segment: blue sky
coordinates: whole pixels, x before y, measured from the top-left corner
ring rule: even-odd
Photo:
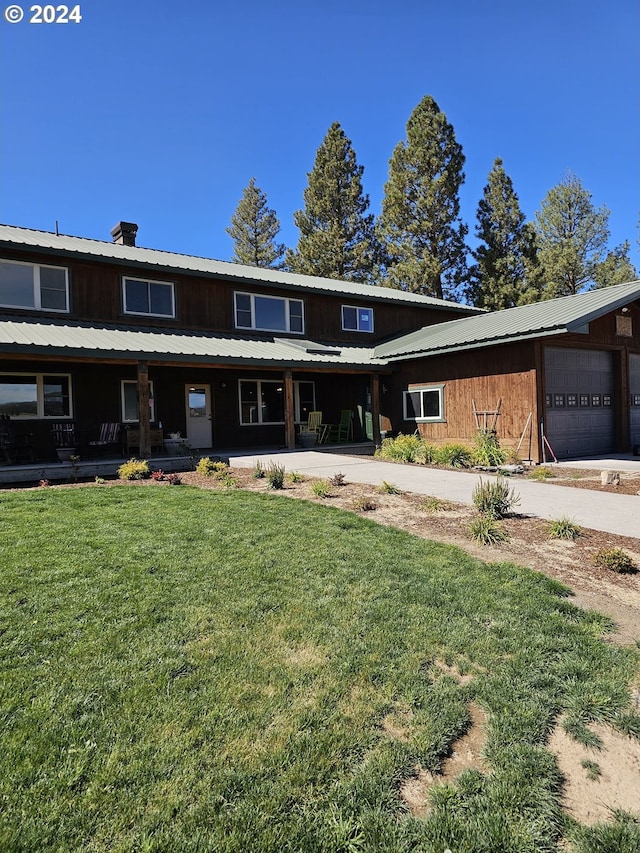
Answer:
[[[299,208],[316,152],[331,122],[338,120],[353,143],[373,212],[378,214],[393,148],[405,135],[406,120],[425,93],[433,96],[452,124],[466,156],[466,182],[461,193],[462,215],[473,236],[477,205],[496,155],[502,157],[527,217],[532,218],[548,190],[571,169],[593,195],[593,204],[610,208],[611,245],[630,240],[633,261],[639,269],[638,222],[640,211],[640,7],[635,0],[540,0],[536,3],[492,0],[362,2],[291,0],[169,3],[164,0],[86,0],[80,24],[29,24],[29,5],[20,24],[0,23],[0,222],[54,231],[57,219],[62,233],[110,240],[110,229],[121,219],[139,223],[138,245],[229,260],[233,247],[225,229],[252,175],[281,220],[281,239],[291,247],[298,241],[292,213]]]

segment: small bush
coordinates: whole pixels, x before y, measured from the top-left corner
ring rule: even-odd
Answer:
[[[475,444],[473,452],[474,464],[486,467],[495,467],[505,463],[507,455],[500,447],[497,435],[494,430],[484,429],[480,429],[475,438]]]
[[[469,526],[469,533],[471,538],[485,545],[494,545],[508,540],[508,534],[494,518],[490,516],[483,516],[474,520]]]
[[[600,549],[593,557],[593,563],[597,566],[618,573],[627,573],[632,574],[637,572],[638,570],[632,559],[626,552],[619,548]]]
[[[257,460],[253,472],[253,477],[256,479],[263,479],[266,473],[264,469],[260,460]]]
[[[346,482],[345,475],[340,472],[336,472],[329,480],[332,486],[340,487],[345,486]]]
[[[165,476],[165,480],[171,485],[180,485],[182,482],[180,475],[177,473],[170,473]]]
[[[202,457],[196,465],[196,470],[200,475],[208,477],[213,476],[219,478],[224,476],[228,469],[228,465],[224,462],[219,460],[215,461],[208,457]]]
[[[449,501],[432,496],[427,496],[419,505],[420,509],[430,513],[445,511],[450,511],[455,508],[454,504]]]
[[[280,490],[284,488],[285,470],[285,466],[278,463],[272,462],[269,466],[267,474],[268,486],[271,489],[276,490]]]
[[[97,475],[95,477],[95,483],[98,484],[103,484],[107,481],[102,477]]]
[[[492,519],[503,519],[520,501],[519,495],[505,483],[503,478],[499,476],[494,480],[485,481],[481,479],[474,490],[472,497],[473,503],[482,515]]]
[[[527,474],[527,479],[542,481],[548,479],[554,478],[556,475],[552,470],[545,466],[537,467]]]
[[[165,480],[165,476],[163,471],[160,469],[156,470],[151,473],[151,478],[155,481],[161,481]]]
[[[119,478],[125,480],[136,480],[147,479],[150,475],[150,470],[146,461],[132,458],[120,466],[117,470]]]
[[[216,476],[216,480],[223,486],[228,489],[237,488],[238,482],[234,476],[227,472],[220,475],[221,476]]]
[[[435,449],[434,460],[437,464],[457,468],[469,468],[473,463],[474,458],[472,450],[464,445],[453,443],[441,445]]]
[[[550,521],[549,532],[550,537],[568,540],[576,539],[581,533],[581,527],[566,517],[562,517],[562,518]]]
[[[377,504],[371,499],[365,496],[360,496],[352,499],[352,508],[357,511],[362,512],[372,511],[377,509]]]
[[[383,480],[379,490],[381,493],[386,494],[398,495],[402,493],[401,489],[394,484]]]
[[[313,482],[312,487],[312,491],[315,496],[321,498],[328,498],[331,494],[331,490],[329,481],[321,479]]]
[[[289,480],[292,484],[304,482],[306,479],[304,475],[296,471],[292,471],[287,475]]]
[[[409,463],[419,461],[424,455],[424,443],[420,436],[414,435],[407,435],[401,434],[394,438],[385,438],[382,442],[381,447],[377,450],[375,455],[381,458],[389,459],[393,461]]]
[[[39,486],[43,488],[50,486],[50,481],[47,479],[41,479],[39,482]]]

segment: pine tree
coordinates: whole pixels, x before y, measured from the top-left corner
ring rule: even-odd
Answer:
[[[506,173],[501,158],[496,158],[477,210],[476,236],[482,242],[472,253],[475,263],[470,270],[470,283],[466,290],[467,299],[475,306],[491,310],[498,310],[528,303],[540,298],[540,291],[536,278],[537,271],[535,237],[532,227],[526,223],[510,178]]]
[[[634,278],[634,270],[628,257],[628,244],[623,244],[608,252],[607,246],[610,234],[608,225],[610,212],[605,206],[596,209],[591,200],[591,193],[583,188],[580,180],[569,171],[562,182],[548,192],[535,219],[535,223],[544,288],[544,298],[569,295],[598,286],[605,286]]]
[[[386,285],[436,297],[454,297],[457,288],[466,278],[466,227],[459,218],[459,190],[464,181],[464,155],[455,138],[454,129],[431,96],[425,96],[412,113],[406,127],[407,141],[398,143],[390,160],[389,177],[386,184],[378,232],[385,257]]]
[[[254,266],[279,268],[285,251],[285,246],[275,242],[280,230],[280,223],[274,211],[268,207],[266,195],[255,185],[255,178],[252,177],[231,219],[231,226],[225,229],[234,241],[233,262]]]
[[[287,252],[287,268],[299,273],[359,282],[371,282],[375,276],[377,256],[373,215],[367,213],[370,199],[363,192],[362,183],[363,167],[358,165],[353,147],[338,122],[333,122],[317,152],[313,169],[308,175],[308,185],[304,192],[305,209],[294,213],[294,221],[300,232],[296,250]]]

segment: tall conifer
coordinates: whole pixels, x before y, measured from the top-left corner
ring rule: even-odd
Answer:
[[[285,251],[285,245],[275,242],[280,230],[280,223],[274,211],[268,207],[266,195],[255,185],[255,178],[252,177],[242,196],[231,221],[231,226],[225,229],[234,241],[234,252],[232,260],[237,263],[261,267],[279,268]]]
[[[333,122],[317,152],[313,169],[308,175],[308,185],[304,192],[305,208],[294,213],[294,221],[301,234],[296,249],[287,253],[287,268],[299,273],[360,282],[370,282],[374,278],[376,267],[376,250],[373,215],[367,213],[369,200],[362,187],[363,167],[357,164],[355,151],[338,122]]]
[[[378,232],[385,258],[386,282],[389,286],[437,297],[455,298],[457,287],[466,279],[466,227],[459,218],[459,190],[464,181],[464,156],[460,144],[456,141],[454,129],[431,96],[425,96],[413,111],[406,126],[407,139],[396,146],[390,161],[389,176],[386,184]]]

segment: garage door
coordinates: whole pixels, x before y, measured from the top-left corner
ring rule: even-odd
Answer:
[[[631,441],[632,445],[640,445],[640,355],[636,354],[630,354],[629,367],[629,381],[631,397],[630,404],[631,402]]]
[[[615,440],[613,356],[611,352],[558,348],[545,348],[545,373],[546,377],[545,398],[546,403],[545,432],[557,458],[564,458],[609,453],[615,450]]]

